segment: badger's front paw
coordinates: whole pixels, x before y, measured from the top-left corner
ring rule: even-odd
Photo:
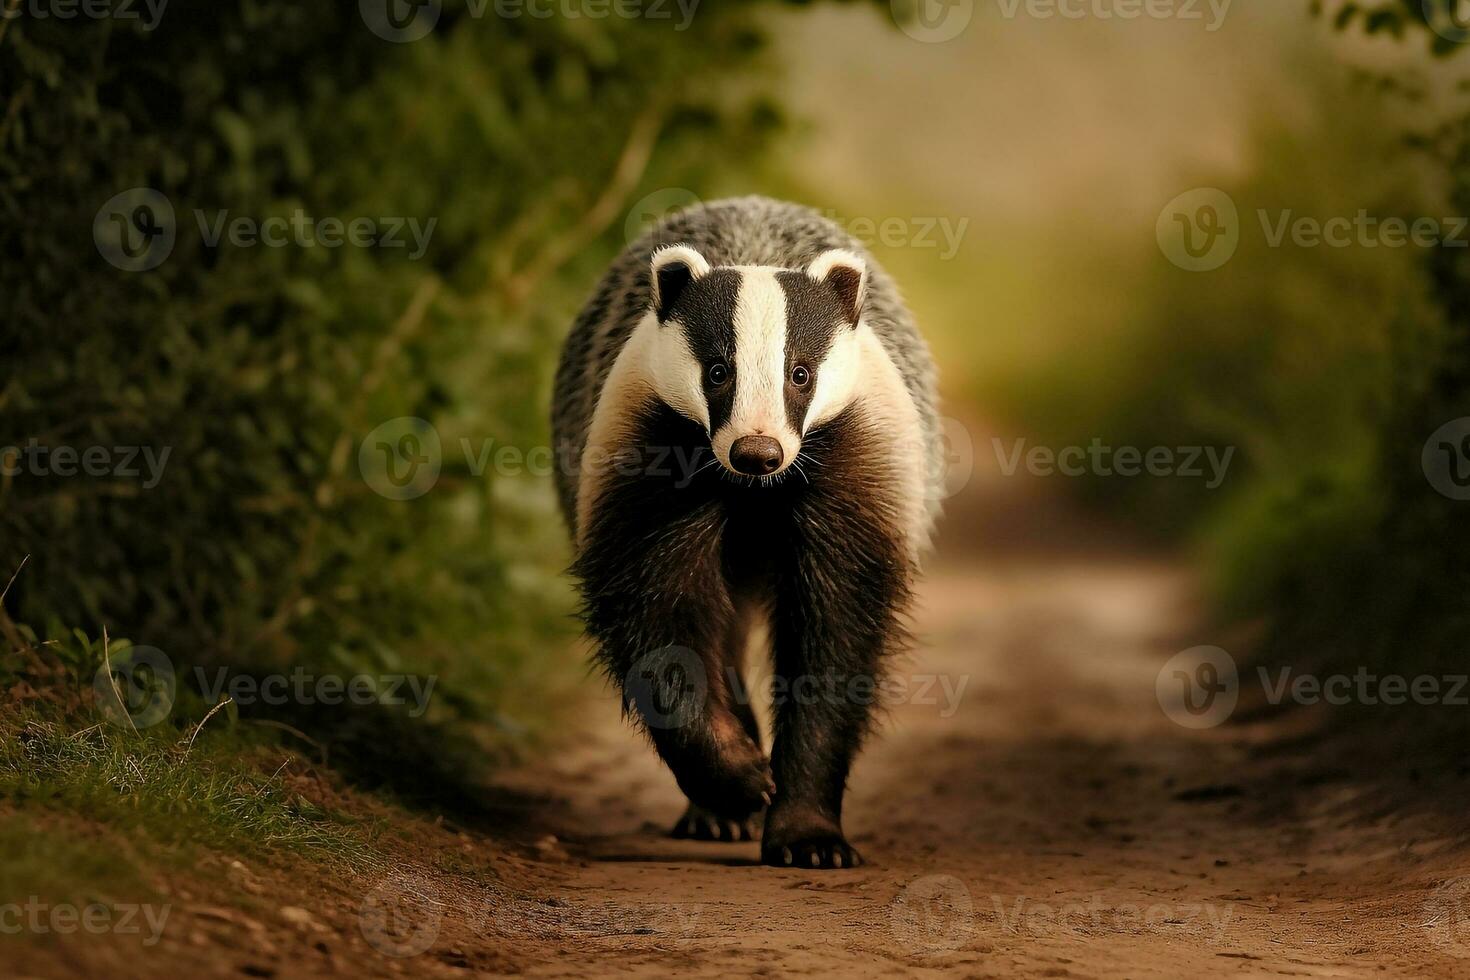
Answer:
[[[763,864],[781,867],[837,869],[857,867],[863,863],[861,855],[846,840],[836,822],[806,810],[789,810],[782,812],[777,808],[767,818],[762,842],[761,855]]]
[[[685,812],[674,826],[670,833],[673,838],[715,841],[749,841],[753,839],[752,816],[741,820],[728,819],[690,802]]]
[[[747,739],[745,745],[734,751],[727,745],[712,759],[707,760],[705,769],[695,780],[694,789],[686,788],[686,793],[693,802],[723,818],[736,821],[744,821],[770,804],[777,790],[768,761],[755,744]]]
[[[833,869],[854,868],[864,863],[861,855],[839,834],[825,834],[782,842],[762,842],[762,863],[782,867]]]
[[[721,724],[717,719],[702,739],[661,750],[680,787],[692,803],[724,819],[740,823],[770,804],[776,792],[769,761],[756,743],[731,718],[731,724]]]

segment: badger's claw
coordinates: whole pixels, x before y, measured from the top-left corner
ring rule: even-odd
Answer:
[[[748,817],[742,820],[735,820],[722,817],[691,802],[671,831],[671,836],[678,839],[689,839],[715,841],[753,841],[752,819]]]
[[[737,824],[768,806],[777,792],[769,761],[755,741],[731,717],[726,724],[712,724],[709,737],[681,742],[655,742],[686,797],[701,808]]]
[[[863,864],[861,856],[841,835],[822,835],[778,844],[766,843],[762,850],[762,861],[766,864],[782,867],[836,869],[853,868]]]

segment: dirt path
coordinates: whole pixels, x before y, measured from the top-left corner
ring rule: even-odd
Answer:
[[[850,871],[781,870],[757,866],[757,844],[674,841],[664,834],[683,807],[672,778],[620,719],[614,697],[589,680],[563,751],[502,777],[498,788],[456,818],[390,808],[308,772],[291,785],[320,803],[391,822],[372,872],[332,874],[302,856],[247,863],[217,853],[191,877],[157,882],[173,912],[158,944],[140,949],[136,937],[59,941],[0,956],[0,976],[641,976],[1257,977],[1470,977],[1470,858],[1433,812],[1392,801],[1446,795],[1408,760],[1342,758],[1260,723],[1191,731],[1169,722],[1154,697],[1159,668],[1180,649],[1222,640],[1204,631],[1195,583],[1181,564],[1148,556],[1029,489],[978,483],[974,495],[953,505],[943,538],[968,550],[943,550],[921,589],[915,657],[899,669],[909,691],[855,768],[846,828],[870,863]],[[1398,768],[1414,791],[1394,796],[1361,770]]]
[[[1359,976],[1470,976],[1467,889],[1432,890],[1466,863],[1462,851],[1401,814],[1363,815],[1354,784],[1292,752],[1261,753],[1259,727],[1190,732],[1169,722],[1155,700],[1155,677],[1170,655],[1211,638],[1200,634],[1194,582],[1178,564],[1130,556],[1116,544],[1069,534],[1062,514],[1028,509],[972,530],[995,541],[997,556],[981,561],[943,555],[922,590],[916,657],[903,671],[912,693],[857,765],[847,807],[847,828],[871,864],[851,872],[819,872],[758,867],[756,845],[674,841],[662,835],[680,809],[678,790],[647,747],[620,724],[611,696],[587,707],[588,735],[580,750],[512,780],[566,801],[548,809],[565,863],[555,868],[547,894],[560,914],[529,916],[517,947],[532,975],[955,975],[1008,977]],[[1039,531],[1058,547],[1008,547],[1004,538]]]

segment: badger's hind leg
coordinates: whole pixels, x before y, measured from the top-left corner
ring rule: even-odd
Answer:
[[[745,656],[758,609],[753,603],[738,608],[725,637],[721,669],[728,677],[731,694],[730,708],[753,743],[760,749],[762,741],[759,725],[753,710],[750,691],[744,676]],[[756,814],[751,814],[742,819],[733,819],[707,809],[692,801],[669,833],[673,838],[728,841],[752,841]]]

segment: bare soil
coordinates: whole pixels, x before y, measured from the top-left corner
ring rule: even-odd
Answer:
[[[908,689],[857,765],[847,805],[846,829],[869,863],[847,871],[778,870],[757,865],[758,844],[679,841],[665,836],[683,807],[676,787],[644,742],[621,723],[614,696],[589,679],[561,751],[503,777],[482,820],[410,819],[381,844],[385,863],[371,873],[329,873],[300,858],[252,867],[223,855],[188,879],[160,877],[174,911],[160,943],[143,949],[136,938],[60,937],[20,946],[0,974],[33,975],[737,976],[1204,977],[1470,977],[1470,856],[1462,837],[1464,812],[1410,802],[1464,792],[1465,776],[1311,737],[1302,716],[1192,731],[1171,723],[1155,701],[1155,677],[1169,656],[1196,643],[1225,643],[1203,625],[1197,584],[1181,562],[1152,555],[1028,491],[1023,501],[982,480],[976,499],[956,505],[944,540],[968,542],[963,553],[942,550],[921,591],[915,655],[898,669]],[[374,813],[370,799],[333,801]]]

